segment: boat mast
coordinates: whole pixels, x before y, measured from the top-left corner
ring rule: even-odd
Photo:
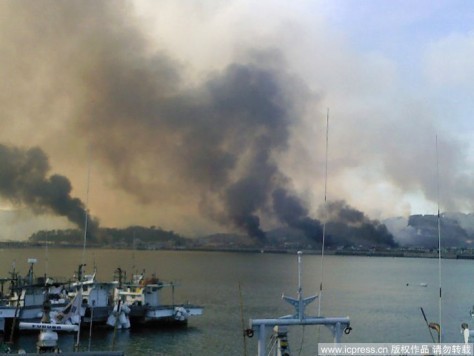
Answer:
[[[45,248],[45,284],[46,284],[49,272],[49,260],[48,243],[48,239],[46,235]]]
[[[323,286],[324,269],[324,265],[325,239],[326,232],[327,212],[327,187],[328,165],[328,144],[329,122],[329,109],[328,107],[326,118],[326,139],[325,144],[326,142],[325,149],[325,172],[324,195],[324,217],[322,237],[321,258],[321,275],[320,288],[318,302],[318,316],[322,315],[321,314],[321,306]]]
[[[82,259],[81,261],[82,265],[85,265],[85,255],[87,239],[88,221],[88,215],[89,197],[90,175],[91,168],[90,159],[90,148],[89,146],[88,163],[87,177],[86,188],[86,200],[84,210],[84,229],[83,244]]]
[[[442,289],[441,266],[441,234],[440,215],[439,192],[439,167],[438,144],[438,137],[436,134],[436,170],[437,192],[437,218],[438,240],[438,270],[439,292],[439,300],[438,305],[439,321],[440,329],[442,326]],[[438,338],[439,342],[441,343],[441,329]]]
[[[85,261],[85,257],[87,238],[88,222],[89,190],[90,183],[91,159],[91,150],[89,145],[88,152],[88,167],[87,171],[86,194],[86,200],[84,210],[84,227],[83,244],[83,248],[81,262],[78,272],[78,288],[76,292],[82,291],[83,286],[82,283],[82,267],[86,266]],[[77,338],[75,348],[78,349],[80,342],[80,320],[79,322],[79,326],[77,334]],[[93,307],[91,313],[91,324],[92,326],[93,311]],[[90,349],[91,336],[90,334],[89,343],[89,347]]]
[[[352,330],[349,317],[331,317],[309,316],[305,314],[305,310],[308,304],[314,301],[318,296],[303,297],[302,278],[301,279],[302,271],[302,252],[298,250],[298,289],[297,298],[293,298],[285,295],[282,296],[282,299],[294,307],[294,314],[283,316],[278,318],[268,319],[250,319],[249,328],[246,332],[250,338],[253,334],[254,327],[258,333],[258,356],[262,356],[267,355],[266,348],[266,327],[286,327],[290,326],[323,325],[327,327],[332,332],[334,344],[340,343],[342,338],[343,334],[349,334]],[[286,330],[280,334],[286,336]]]

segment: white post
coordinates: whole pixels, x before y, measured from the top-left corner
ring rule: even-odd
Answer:
[[[297,253],[298,257],[298,294],[300,295],[302,291],[301,280],[301,259],[302,251],[298,251]]]
[[[265,356],[266,352],[266,325],[264,324],[260,324],[259,326],[259,330],[258,349],[258,356]]]
[[[340,343],[342,334],[341,323],[339,322],[337,322],[334,327],[334,343],[336,344]]]

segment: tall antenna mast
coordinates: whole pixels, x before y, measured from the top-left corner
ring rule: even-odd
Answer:
[[[436,134],[436,170],[437,192],[437,218],[438,240],[438,269],[439,291],[439,304],[438,302],[439,321],[440,329],[442,326],[442,290],[441,267],[441,234],[440,215],[439,192],[439,168],[438,145],[438,137]],[[439,341],[441,344],[441,330],[439,336]]]
[[[84,266],[85,262],[85,255],[87,239],[88,223],[88,217],[89,195],[90,177],[91,165],[90,161],[91,157],[90,151],[90,147],[89,146],[88,159],[87,181],[86,188],[86,201],[84,211],[84,216],[85,214],[84,221],[84,230],[83,243],[82,260],[81,262]]]
[[[322,236],[321,259],[321,276],[320,289],[318,301],[318,318],[321,314],[321,305],[323,285],[324,269],[324,265],[325,239],[326,230],[327,214],[327,188],[328,166],[328,151],[329,117],[329,109],[328,107],[326,118],[326,130],[325,153],[325,173],[324,196],[324,213],[323,232]]]

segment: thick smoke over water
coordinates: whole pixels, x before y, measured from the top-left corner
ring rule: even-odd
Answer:
[[[48,176],[50,168],[48,159],[44,152],[39,148],[22,149],[14,147],[10,147],[0,144],[0,196],[9,200],[15,204],[25,205],[32,209],[35,213],[51,213],[65,217],[80,228],[84,228],[85,214],[85,206],[79,199],[71,197],[70,193],[72,189],[70,182],[66,177],[56,174]],[[90,223],[89,230],[94,232],[98,224],[97,220],[88,219]]]
[[[165,206],[172,203],[182,207],[196,206],[202,215],[228,228],[242,230],[259,242],[265,241],[263,221],[275,221],[304,231],[307,236],[317,240],[321,234],[321,222],[311,218],[306,204],[293,191],[290,177],[286,176],[278,163],[280,157],[288,148],[294,126],[305,113],[311,100],[313,104],[319,100],[298,78],[288,72],[283,56],[278,50],[240,51],[240,56],[222,68],[213,70],[202,80],[188,80],[185,66],[161,50],[152,50],[157,44],[152,45],[139,28],[125,2],[85,1],[46,1],[34,2],[23,1],[4,4],[4,10],[17,20],[3,23],[9,44],[18,56],[2,64],[16,74],[9,80],[17,82],[17,95],[31,95],[33,103],[42,102],[22,116],[38,116],[52,128],[59,122],[67,123],[66,140],[76,137],[85,138],[110,185],[129,194],[141,205]],[[0,193],[7,198],[64,216],[78,225],[82,224],[84,206],[81,201],[70,197],[71,185],[65,177],[55,175],[47,177],[49,166],[46,156],[40,149],[22,150],[2,146],[3,164]],[[334,205],[331,212],[336,213],[338,223],[363,229],[375,240],[380,233],[385,243],[392,244],[380,225],[369,220],[361,213],[352,219],[348,207]],[[18,115],[16,107],[8,112],[10,116]],[[29,72],[40,73],[30,79]],[[30,92],[37,87],[45,89]],[[28,58],[36,59],[29,64]]]

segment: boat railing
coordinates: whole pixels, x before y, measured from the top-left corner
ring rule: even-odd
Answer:
[[[303,297],[301,282],[301,258],[302,252],[298,251],[298,298],[293,298],[283,295],[281,298],[293,306],[295,311],[294,314],[285,316],[279,318],[261,319],[250,319],[249,324],[249,329],[245,330],[245,335],[251,337],[255,327],[258,333],[258,356],[266,355],[266,332],[269,327],[275,328],[299,325],[303,326],[310,325],[322,325],[328,327],[333,334],[334,343],[340,343],[342,338],[343,334],[349,334],[352,329],[350,325],[350,317],[333,317],[307,316],[305,313],[306,306],[318,298],[318,296]],[[285,335],[286,338],[286,330]]]

